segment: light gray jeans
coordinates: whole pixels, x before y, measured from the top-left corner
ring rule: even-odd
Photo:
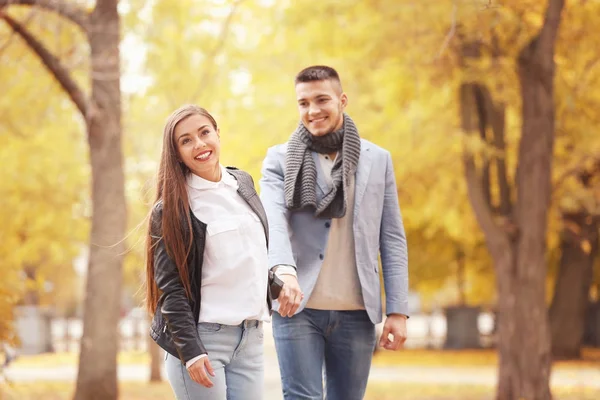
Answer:
[[[201,339],[208,352],[208,356],[215,373],[215,377],[209,376],[214,386],[208,389],[192,380],[184,364],[177,358],[167,353],[165,363],[167,378],[173,390],[177,400],[259,400],[263,398],[264,376],[263,329],[261,321],[245,321],[241,324],[236,326],[225,325],[214,323],[199,323],[197,327]]]

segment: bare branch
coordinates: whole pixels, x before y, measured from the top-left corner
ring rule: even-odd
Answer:
[[[54,12],[64,17],[79,26],[85,32],[87,29],[88,14],[84,9],[77,5],[67,2],[59,0],[0,0],[0,10],[10,5],[25,5],[37,7]]]
[[[489,123],[492,129],[493,138],[492,143],[497,152],[494,156],[496,163],[497,184],[499,189],[500,201],[499,211],[502,216],[509,217],[512,209],[511,197],[505,158],[506,156],[505,131],[505,112],[504,105],[500,104],[496,106],[488,89],[482,86],[481,89],[482,99]]]
[[[481,84],[470,84],[471,92],[470,94],[474,99],[476,114],[478,122],[478,128],[481,140],[488,145],[490,141],[487,136],[487,128],[490,123],[489,119],[490,115],[487,110],[484,96],[487,91]],[[490,171],[490,162],[488,157],[484,156],[482,161],[481,174],[481,180],[484,197],[489,208],[493,211]]]
[[[468,193],[469,198],[476,218],[490,246],[490,251],[492,248],[497,249],[502,246],[500,243],[504,242],[507,238],[505,230],[500,227],[495,221],[491,210],[485,197],[484,191],[482,187],[481,180],[478,175],[472,153],[471,155],[466,149],[463,154],[463,161]]]
[[[13,31],[5,42],[1,45],[0,46],[0,55],[9,47],[12,42],[12,41],[16,35],[17,34]]]
[[[475,162],[473,153],[466,148],[463,151],[463,161],[469,199],[476,218],[484,234],[491,252],[499,254],[505,251],[509,242],[517,233],[514,225],[508,216],[494,217],[494,212],[484,186],[484,179],[479,176]],[[484,109],[485,103],[483,97],[482,88],[479,84],[469,83],[462,83],[460,90],[460,107],[462,126],[465,133],[465,138],[484,128],[487,122]]]
[[[204,73],[199,83],[200,87],[194,92],[194,94],[190,100],[193,101],[198,97],[198,94],[201,90],[203,86],[208,80],[210,76],[212,71],[212,67],[214,64],[214,60],[218,54],[222,49],[226,41],[229,31],[230,26],[236,11],[240,5],[244,0],[236,0],[232,6],[228,15],[221,28],[218,41],[217,43],[210,53],[206,57]]]
[[[566,180],[570,177],[575,176],[579,176],[585,173],[590,165],[591,164],[593,169],[600,169],[600,152],[599,154],[589,155],[584,157],[576,164],[564,171],[556,180],[553,185],[553,191],[558,190]]]
[[[17,36],[16,32],[12,31],[6,42],[1,45],[0,48],[0,55],[9,47],[12,42],[13,39]],[[30,21],[33,17],[35,15],[35,11],[33,8],[29,13],[29,14],[25,19],[23,24],[25,25],[30,22]],[[0,6],[0,13],[2,12]]]
[[[456,20],[457,8],[458,8],[456,3],[454,3],[452,13],[451,21],[451,25],[450,29],[443,42],[435,58],[436,60],[440,58],[445,50],[448,46],[456,31]]]
[[[11,120],[4,114],[3,114],[0,122],[0,126],[4,125],[7,129],[8,131],[12,133],[16,136],[22,139],[28,138],[30,136],[26,134],[17,126],[18,125],[13,124]]]
[[[31,50],[35,52],[46,67],[52,74],[72,100],[83,116],[87,116],[87,100],[84,93],[76,82],[72,78],[69,72],[54,55],[23,26],[11,17],[0,11],[0,18],[5,20],[17,34],[19,34]]]

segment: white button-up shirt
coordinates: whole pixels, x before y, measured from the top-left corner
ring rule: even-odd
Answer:
[[[199,322],[208,322],[229,325],[237,325],[247,319],[270,321],[270,316],[267,304],[268,258],[265,233],[262,222],[238,192],[238,181],[222,167],[222,179],[218,182],[211,182],[191,173],[187,180],[187,188],[191,209],[196,218],[207,224],[206,237],[202,269],[201,302]],[[199,358],[197,357],[187,362],[188,367]]]

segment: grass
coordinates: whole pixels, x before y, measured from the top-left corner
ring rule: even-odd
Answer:
[[[37,382],[25,384],[27,383],[12,384],[1,389],[0,392],[4,389],[4,396],[0,395],[0,400],[71,400],[74,392],[74,384],[61,382]],[[120,383],[120,400],[149,400],[170,399],[174,398],[173,394],[169,385],[165,382],[153,384],[145,383],[128,383]]]
[[[425,366],[453,368],[469,367],[494,368],[497,364],[497,353],[492,350],[465,350],[461,351],[415,350],[410,349],[398,352],[381,351],[376,354],[373,361],[374,365],[382,367],[391,366]],[[494,388],[487,386],[465,386],[445,384],[429,385],[392,382],[371,382],[365,400],[391,400],[395,399],[430,400],[494,400]],[[0,400],[71,400],[74,388],[73,382],[38,382],[34,383],[17,383],[9,385],[0,385]],[[147,400],[172,399],[173,395],[167,382],[155,384],[139,382],[120,382],[120,400]],[[58,353],[29,356],[22,356],[14,362],[13,366],[26,367],[52,367],[78,364],[78,353]],[[600,400],[600,390],[580,387],[572,388],[558,387],[553,389],[554,400]],[[600,349],[584,349],[582,360],[556,362],[553,368],[567,370],[581,368],[600,368]],[[133,351],[119,353],[118,360],[120,365],[149,364],[149,356],[146,352]]]
[[[398,384],[400,383],[389,382],[370,385],[365,399],[372,400],[394,400],[398,399],[407,400],[493,400],[495,397],[495,389],[490,387],[478,386],[438,385]],[[598,400],[600,397],[600,391],[588,389],[553,389],[554,400]]]
[[[45,367],[68,366],[74,366],[78,364],[78,360],[79,354],[74,352],[63,353],[46,353],[35,355],[19,356],[10,366],[23,367]],[[148,352],[138,351],[128,351],[118,353],[118,365],[149,364],[150,360]]]
[[[498,360],[496,351],[487,349],[483,350],[440,350],[409,349],[398,352],[381,351],[376,354],[372,363],[377,366],[409,366],[413,365],[426,366],[461,367],[476,367],[483,366],[496,367]],[[19,357],[12,365],[22,367],[51,367],[69,365],[77,365],[78,359],[78,353],[47,353],[38,355]],[[600,367],[600,348],[584,348],[583,353],[583,359],[571,361],[556,361],[552,367],[562,369],[587,367],[596,368]],[[149,356],[146,352],[138,351],[119,352],[118,359],[119,365],[149,364]]]
[[[428,385],[391,383],[370,383],[365,400],[393,400],[397,399],[408,400],[492,400],[494,396],[494,389],[487,387],[448,385]],[[72,383],[36,383],[34,384],[16,384],[9,386],[0,386],[0,399],[5,400],[71,400],[74,388]],[[169,386],[166,382],[152,384],[146,383],[127,383],[120,383],[120,400],[145,400],[172,399],[173,395]],[[587,389],[556,389],[554,395],[556,400],[596,400],[600,398],[600,391]]]
[[[409,366],[413,365],[425,366],[462,367],[481,367],[485,366],[496,367],[498,362],[497,351],[487,349],[477,350],[442,350],[409,349],[402,351],[395,352],[387,351],[381,351],[376,354],[373,360],[373,364],[377,366]],[[562,361],[555,361],[552,368],[563,369],[575,369],[585,367],[600,368],[600,348],[584,348],[582,360]]]

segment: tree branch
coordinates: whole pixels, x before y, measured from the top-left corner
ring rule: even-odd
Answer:
[[[505,244],[511,236],[506,235],[512,233],[510,227],[498,225],[494,219],[493,211],[485,192],[481,178],[479,177],[473,154],[466,147],[463,151],[463,162],[468,194],[475,216],[484,234],[490,249],[493,253],[505,251]],[[481,97],[481,89],[478,84],[470,83],[463,83],[460,89],[460,109],[462,126],[466,136],[472,134],[476,131],[481,129],[481,124],[485,123],[481,108],[482,104]],[[507,219],[504,220],[505,225],[510,225],[510,221]]]
[[[203,87],[205,87],[208,80],[211,74],[214,63],[214,60],[224,45],[226,41],[231,23],[238,8],[244,0],[236,0],[232,6],[222,26],[217,43],[210,53],[208,55],[206,59],[204,72],[199,82],[200,87],[195,91],[190,101],[195,101]]]
[[[435,58],[436,60],[440,58],[442,58],[441,57],[448,46],[451,40],[454,36],[456,31],[456,27],[457,17],[456,19],[457,11],[457,7],[456,1],[453,6],[451,21],[451,26],[449,31],[445,37],[445,38]]]
[[[582,158],[578,163],[564,171],[557,179],[553,185],[553,191],[557,191],[567,178],[574,176],[580,176],[588,171],[591,163],[592,170],[596,169],[600,169],[600,154],[596,154],[594,155],[589,155]]]
[[[69,72],[53,54],[25,28],[18,22],[0,10],[0,18],[5,20],[14,31],[21,36],[31,50],[35,52],[46,67],[52,74],[69,96],[84,117],[87,115],[87,100],[86,96],[79,86],[72,78]]]
[[[499,210],[501,216],[509,217],[512,207],[510,191],[506,166],[505,121],[505,113],[503,104],[496,106],[488,89],[483,86],[481,89],[485,111],[490,125],[492,129],[493,138],[492,143],[498,154],[494,155],[496,163],[496,170],[500,201]]]
[[[84,9],[77,5],[67,2],[59,0],[0,0],[0,9],[10,5],[25,5],[42,8],[56,13],[69,20],[79,26],[83,31],[87,31],[87,26],[88,14]]]
[[[490,250],[495,249],[499,249],[502,247],[500,243],[506,238],[505,230],[495,223],[491,208],[488,204],[479,178],[477,172],[474,160],[472,154],[465,150],[463,154],[463,158],[464,170],[466,179],[468,195],[476,218],[481,228],[485,235],[487,241],[490,246]]]
[[[536,77],[539,81],[544,82],[542,86],[549,92],[552,92],[555,65],[554,58],[554,48],[561,18],[561,12],[564,5],[564,0],[549,0],[543,25],[538,34],[532,38],[528,45],[523,48],[520,53],[518,59],[519,70]]]
[[[564,6],[564,0],[549,0],[546,12],[544,24],[540,32],[538,39],[538,50],[541,54],[546,56],[554,54],[553,48],[558,32],[559,25],[561,20],[561,13]]]
[[[489,118],[489,114],[487,111],[484,96],[485,89],[482,85],[474,83],[475,84],[471,84],[472,88],[472,95],[474,99],[480,137],[483,143],[489,144],[487,132],[487,127],[490,123]],[[481,175],[482,188],[487,205],[491,210],[493,209],[490,173],[490,161],[488,157],[484,155],[482,162]]]

